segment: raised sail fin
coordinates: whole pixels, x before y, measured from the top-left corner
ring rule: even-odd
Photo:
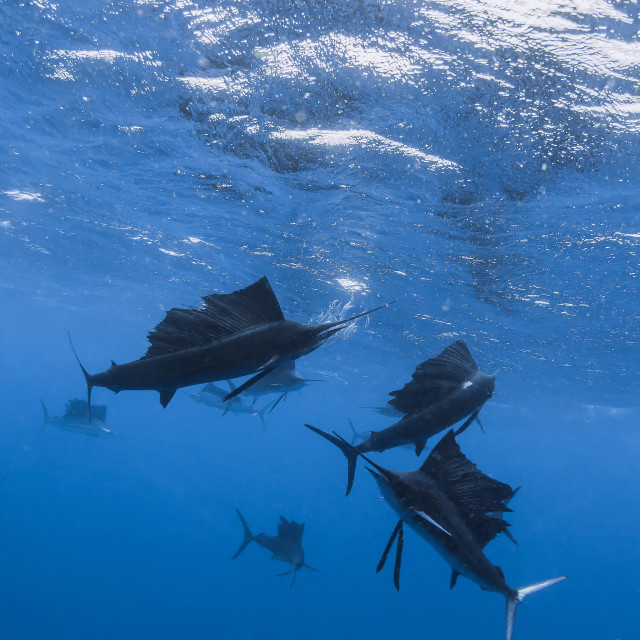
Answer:
[[[461,451],[451,429],[433,449],[420,470],[438,483],[441,489],[457,506],[460,514],[476,537],[476,541],[483,547],[499,533],[506,531],[508,524],[500,517],[503,512],[511,511],[507,504],[516,492],[508,484],[497,481],[478,470],[475,464],[468,460]]]
[[[69,420],[72,419],[89,419],[89,411],[88,404],[83,400],[77,399],[73,399],[66,402],[64,418]],[[103,423],[106,422],[107,405],[91,405],[91,417]]]
[[[171,309],[163,320],[147,335],[151,345],[143,358],[149,358],[190,348],[203,346],[223,339],[240,331],[260,324],[285,320],[282,311],[275,295],[265,276],[248,287],[228,294],[213,294],[203,297],[204,306],[200,308]]]
[[[277,526],[278,536],[280,538],[289,545],[293,547],[299,547],[301,546],[305,523],[298,523],[293,520],[289,521],[281,515],[280,517],[280,521]]]
[[[390,393],[392,398],[389,402],[394,408],[406,414],[412,414],[424,409],[448,396],[478,371],[478,367],[476,363],[464,342],[459,340],[446,348],[440,355],[424,362],[417,367],[410,382],[401,389]]]

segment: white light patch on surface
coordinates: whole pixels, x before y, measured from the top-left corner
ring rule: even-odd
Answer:
[[[162,253],[176,257],[184,257],[185,254],[176,252],[174,251],[161,248],[158,249],[162,252]]]
[[[349,278],[338,278],[336,280],[337,284],[344,288],[346,290],[352,293],[357,292],[365,292],[369,290],[366,284]]]
[[[314,145],[337,146],[346,146],[368,148],[373,150],[400,154],[439,168],[456,169],[460,168],[456,163],[449,161],[432,154],[426,153],[415,148],[395,141],[370,131],[362,129],[340,130],[309,129],[305,131],[297,130],[284,130],[272,133],[270,137],[283,140],[302,140]]]
[[[44,202],[44,200],[39,193],[30,192],[15,190],[11,190],[9,191],[4,191],[3,193],[13,199],[17,201],[25,201]]]

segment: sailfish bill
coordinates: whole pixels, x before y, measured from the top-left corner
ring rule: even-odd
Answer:
[[[227,395],[227,401],[255,384],[283,363],[297,359],[317,349],[331,336],[342,329],[350,322],[384,307],[390,303],[362,312],[343,320],[312,325],[286,320],[268,279],[264,277],[247,287],[228,294],[211,294],[203,297],[203,306],[198,308],[175,308],[166,313],[166,317],[148,335],[150,345],[144,356],[137,360],[120,365],[113,363],[109,369],[97,374],[89,374],[73,349],[87,384],[89,406],[92,387],[105,387],[116,393],[123,390],[158,390],[163,408],[168,405],[177,389],[192,385],[252,375],[251,379]]]

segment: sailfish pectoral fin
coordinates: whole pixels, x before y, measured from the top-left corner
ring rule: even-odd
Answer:
[[[466,430],[472,423],[475,419],[476,420],[479,412],[477,411],[472,414],[467,419],[455,432],[456,436],[460,434]]]
[[[455,586],[457,579],[460,574],[459,572],[454,569],[452,569],[450,581],[450,591]]]
[[[427,522],[433,525],[440,530],[449,536],[453,535],[448,531],[436,521],[423,511],[412,509],[413,513],[414,513],[421,518]]]
[[[221,399],[221,402],[227,402],[241,393],[245,391],[264,377],[273,371],[276,367],[276,365],[272,365],[267,367],[251,378],[235,389],[234,389],[229,393]]]
[[[394,574],[393,578],[395,587],[398,592],[400,588],[400,575],[401,563],[404,540],[403,520],[400,520],[398,524],[398,538],[396,550],[396,555],[394,569]]]
[[[402,525],[402,520],[399,520],[392,532],[389,540],[384,550],[376,569],[376,573],[379,573],[383,568],[391,548],[396,537],[397,536]]]

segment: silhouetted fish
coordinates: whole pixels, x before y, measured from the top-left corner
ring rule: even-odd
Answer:
[[[340,321],[311,325],[286,320],[267,278],[264,277],[247,287],[229,294],[211,294],[203,298],[204,306],[200,308],[172,309],[147,337],[151,344],[143,358],[118,366],[114,361],[107,371],[90,375],[78,360],[87,382],[89,403],[93,386],[105,387],[117,393],[123,390],[159,390],[161,404],[166,407],[178,388],[248,375],[257,374],[226,396],[227,400],[246,390],[286,361],[294,360],[315,350],[347,323],[388,305],[381,306]]]
[[[289,392],[298,391],[311,382],[318,382],[322,380],[314,379],[307,379],[300,375],[296,369],[295,360],[288,360],[279,365],[268,374],[251,386],[244,394],[253,396],[254,402],[260,397],[265,395],[276,394],[279,396],[268,409],[270,414],[280,402],[286,399]]]
[[[104,405],[91,405],[91,418],[90,416],[87,403],[85,401],[77,399],[72,399],[67,402],[64,415],[60,417],[50,417],[44,402],[41,399],[41,403],[44,415],[43,430],[48,424],[61,430],[84,434],[96,437],[114,437],[116,434],[106,427],[106,415],[107,407]]]
[[[282,515],[277,526],[277,536],[271,536],[261,533],[256,535],[252,534],[246,521],[238,509],[235,509],[243,526],[244,536],[243,542],[232,558],[236,559],[249,543],[255,542],[272,553],[272,559],[290,563],[290,570],[285,573],[277,575],[282,576],[294,573],[290,587],[294,584],[297,572],[304,567],[314,571],[318,571],[304,562],[304,552],[301,546],[305,523],[298,523],[293,520],[288,521]]]
[[[410,444],[414,446],[416,455],[420,455],[426,445],[427,439],[468,416],[467,420],[455,433],[461,433],[476,419],[481,408],[494,392],[495,376],[485,374],[480,371],[464,342],[456,341],[435,358],[425,361],[416,368],[411,381],[400,390],[391,392],[392,399],[389,404],[406,415],[400,421],[380,431],[371,431],[369,438],[355,447],[356,452],[363,453],[374,451],[381,452],[388,449]],[[343,445],[343,440],[308,424],[306,426],[339,447],[348,459],[348,475],[347,496],[351,489],[354,478],[357,456],[352,447]]]
[[[454,586],[459,575],[465,576],[485,590],[501,593],[506,599],[506,639],[511,640],[516,608],[526,596],[567,578],[562,576],[514,589],[507,585],[501,568],[492,564],[483,552],[484,547],[500,533],[504,533],[513,540],[507,529],[509,525],[502,518],[503,512],[509,511],[508,502],[516,492],[509,485],[493,479],[479,471],[462,453],[455,439],[453,431],[449,431],[434,448],[422,466],[417,471],[399,472],[389,470],[362,456],[374,469],[368,468],[378,484],[384,498],[400,517],[376,570],[382,569],[395,538],[398,537],[394,581],[398,590],[403,538],[402,522],[406,523],[432,546],[448,563],[452,569],[450,588]]]
[[[354,447],[368,440],[371,434],[370,430],[359,431],[355,426],[352,420],[348,417],[348,422],[352,433],[351,444]]]
[[[265,426],[264,417],[264,409],[260,410],[240,396],[236,396],[227,402],[222,401],[228,395],[229,391],[222,388],[213,383],[208,383],[196,393],[187,394],[196,401],[207,406],[222,410],[225,416],[228,412],[258,416],[263,426]],[[236,388],[231,381],[228,381],[231,392]]]

